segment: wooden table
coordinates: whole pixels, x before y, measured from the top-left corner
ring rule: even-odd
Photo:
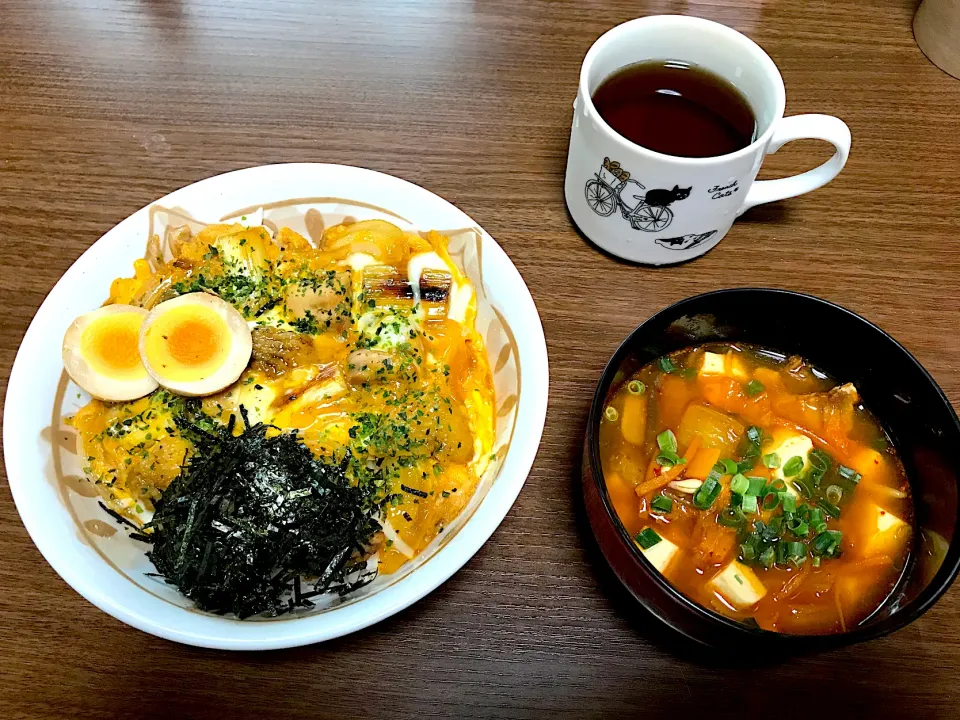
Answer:
[[[647,616],[621,601],[591,551],[574,503],[586,410],[601,368],[621,338],[651,313],[685,296],[721,287],[759,285],[810,291],[851,308],[888,330],[916,354],[954,400],[960,400],[960,124],[960,84],[926,62],[910,34],[914,0],[630,2],[626,0],[368,0],[352,3],[283,0],[0,0],[0,362],[4,384],[24,330],[47,291],[82,251],[122,218],[177,187],[217,173],[264,163],[310,161],[355,164],[398,175],[446,197],[483,224],[511,256],[529,285],[543,318],[551,359],[551,401],[539,458],[515,507],[487,545],[456,576],[427,598],[383,624],[341,640],[291,651],[232,654],[177,646],[128,628],[90,605],[56,577],[30,542],[5,486],[0,503],[0,718],[14,718],[605,717],[684,717],[696,708],[720,718],[773,710],[784,718],[841,709],[850,717],[960,717],[960,588],[953,588],[928,615],[891,638],[767,668],[734,668],[680,646]],[[847,120],[855,137],[849,165],[834,183],[809,195],[749,212],[715,251],[686,266],[658,270],[619,264],[588,245],[570,225],[561,193],[571,109],[581,58],[597,35],[634,15],[685,12],[731,24],[763,45],[782,69],[788,91],[788,113],[827,112]],[[826,147],[796,142],[768,161],[764,176],[796,172],[826,158]]]

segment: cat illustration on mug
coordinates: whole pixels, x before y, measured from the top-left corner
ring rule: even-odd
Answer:
[[[672,190],[660,189],[648,190],[644,198],[647,205],[662,207],[666,207],[675,202],[688,198],[693,186],[682,189],[676,184]]]

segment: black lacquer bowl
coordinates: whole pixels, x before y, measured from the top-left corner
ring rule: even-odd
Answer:
[[[695,641],[718,649],[772,644],[782,651],[807,652],[876,638],[898,630],[925,613],[948,588],[960,569],[960,543],[953,543],[958,522],[958,479],[960,475],[960,423],[952,406],[931,376],[908,351],[881,329],[842,307],[809,295],[770,289],[730,289],[699,295],[674,304],[643,323],[621,345],[604,369],[591,407],[585,439],[583,488],[586,512],[601,551],[619,580],[639,603],[666,624]],[[660,356],[682,348],[708,342],[745,342],[801,356],[843,382],[854,382],[866,407],[879,419],[893,441],[912,485],[916,523],[913,549],[900,582],[881,608],[858,626],[838,635],[800,636],[768,632],[728,619],[686,598],[666,581],[640,553],[614,512],[603,478],[599,453],[598,430],[605,404],[625,379],[642,366]]]

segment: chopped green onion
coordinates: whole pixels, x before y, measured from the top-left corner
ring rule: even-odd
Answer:
[[[796,498],[788,492],[782,492],[780,495],[781,502],[784,512],[794,512],[796,509]]]
[[[798,456],[793,456],[783,465],[783,474],[787,477],[791,477],[800,473],[803,469],[805,463],[802,457]]]
[[[778,542],[775,547],[776,549],[776,562],[781,565],[786,563],[787,559],[787,550],[788,542]]]
[[[693,498],[694,505],[701,510],[708,510],[713,504],[722,489],[718,477],[715,477],[715,471],[711,471],[707,478],[696,492]]]
[[[660,494],[651,502],[651,507],[655,510],[666,513],[672,512],[673,506],[673,501],[670,497]]]
[[[650,548],[659,543],[662,539],[656,531],[651,528],[646,528],[636,535],[635,540],[645,550]]]
[[[758,508],[757,497],[754,495],[744,495],[741,504],[741,508],[744,513],[756,513]]]
[[[738,471],[738,466],[736,462],[730,459],[722,459],[719,464],[723,465],[725,473],[731,475],[735,475]]]
[[[604,414],[607,420],[611,422],[615,422],[619,419],[619,414],[617,410],[612,406],[607,406],[604,411]]]
[[[745,521],[745,517],[743,512],[740,508],[732,507],[726,507],[717,517],[717,522],[724,527],[740,527]]]
[[[741,556],[744,560],[748,561],[752,560],[756,558],[756,547],[752,544],[743,544],[740,546],[741,550]]]
[[[810,488],[806,484],[806,483],[798,478],[793,478],[791,481],[792,483],[799,493],[808,498],[812,496],[812,492]]]
[[[806,537],[809,533],[809,525],[803,519],[796,518],[788,523],[788,529],[799,537]]]
[[[827,487],[825,494],[828,501],[834,505],[838,505],[843,495],[842,489],[836,485],[831,485]]]
[[[753,397],[761,393],[765,390],[765,386],[760,381],[752,379],[746,383],[744,387],[746,393],[749,397]]]
[[[730,488],[732,493],[743,495],[746,493],[750,486],[750,482],[744,475],[737,473],[731,480]]]
[[[755,426],[749,426],[746,431],[746,435],[749,441],[753,444],[758,446],[761,445],[762,439],[762,433],[761,429]]]
[[[757,457],[749,455],[737,463],[737,472],[748,472],[757,466]]]
[[[677,368],[674,362],[670,358],[665,356],[660,358],[659,361],[660,368],[665,372],[668,373],[674,372]]]
[[[815,527],[820,524],[824,522],[823,517],[823,511],[819,508],[815,507],[811,507],[809,510],[809,517],[808,519],[812,527]]]
[[[661,451],[668,451],[673,453],[677,453],[677,440],[675,435],[671,430],[667,429],[659,434],[657,437],[657,443]]]
[[[762,461],[765,467],[769,469],[774,469],[779,468],[781,464],[781,460],[780,456],[776,453],[770,453],[762,455]]]
[[[813,540],[811,544],[811,549],[816,555],[827,556],[833,556],[837,554],[842,537],[842,532],[835,530],[827,530],[818,534]]]
[[[812,561],[813,567],[818,568],[821,566],[821,558],[817,555],[813,556]]]
[[[781,497],[779,493],[771,492],[765,495],[763,499],[763,509],[766,511],[771,511],[777,508],[781,501]]]
[[[786,490],[786,483],[780,479],[772,480],[767,487],[766,492],[782,492]]]
[[[816,468],[824,472],[832,466],[832,458],[820,449],[815,449],[808,454],[808,458],[811,464]]]
[[[645,385],[642,381],[634,380],[629,382],[627,386],[628,390],[631,394],[638,395],[644,394],[645,390]]]
[[[766,568],[770,568],[774,563],[776,552],[772,546],[767,548],[760,554],[759,561]]]
[[[855,470],[843,465],[838,465],[837,471],[840,476],[854,484],[858,484],[862,476]]]
[[[786,546],[786,555],[788,559],[795,558],[805,557],[807,550],[805,543],[793,541],[784,543]]]
[[[819,507],[827,514],[835,519],[839,519],[841,515],[840,508],[826,499],[821,499],[818,503]]]
[[[657,463],[662,466],[668,466],[672,467],[677,465],[686,463],[686,459],[680,457],[674,452],[665,450],[660,453],[656,459]]]
[[[819,487],[820,483],[824,476],[826,471],[816,468],[812,468],[807,475],[807,479],[812,487],[817,488]]]
[[[747,495],[760,496],[766,483],[765,479],[761,477],[752,476],[747,478],[749,482],[749,487],[746,492]]]
[[[762,532],[761,535],[765,541],[770,542],[776,540],[781,536],[782,530],[783,516],[777,516],[772,518],[771,518]]]

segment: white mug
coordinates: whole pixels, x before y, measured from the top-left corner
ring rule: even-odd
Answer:
[[[785,92],[782,77],[770,57],[749,38],[726,26],[699,18],[679,16],[651,16],[629,21],[606,32],[591,46],[582,65],[570,139],[565,182],[565,199],[574,222],[591,241],[612,254],[635,262],[660,265],[682,262],[706,253],[722,239],[738,216],[752,206],[804,194],[832,180],[845,165],[852,140],[846,123],[832,116],[810,114],[784,118]],[[730,154],[704,158],[686,158],[661,154],[632,143],[612,129],[597,112],[591,97],[603,80],[622,67],[648,60],[677,60],[704,68],[729,81],[746,97],[757,119],[756,139],[748,146]],[[804,138],[822,139],[834,145],[836,153],[819,167],[789,178],[754,182],[764,157],[789,141]]]

